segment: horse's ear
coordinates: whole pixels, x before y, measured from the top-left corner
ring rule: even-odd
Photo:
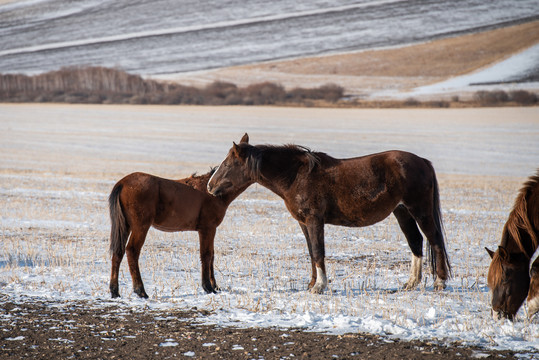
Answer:
[[[509,262],[509,258],[510,258],[509,254],[506,249],[502,246],[499,246],[498,249],[499,256],[501,260],[505,262]]]
[[[236,157],[237,156],[239,155],[239,151],[240,151],[239,147],[234,141],[233,144],[233,148],[232,146],[233,153]]]
[[[240,143],[249,143],[249,137],[247,133],[245,133],[242,138],[241,137]]]
[[[488,253],[491,259],[493,258],[494,254],[494,252],[486,247],[485,248],[485,249]]]

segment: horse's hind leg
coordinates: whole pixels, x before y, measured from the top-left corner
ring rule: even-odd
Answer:
[[[123,258],[123,254],[120,256],[116,254],[112,254],[112,264],[111,273],[110,288],[111,296],[112,298],[116,298],[120,297],[119,290],[119,286],[118,282],[119,272],[120,265]]]
[[[412,290],[420,283],[422,276],[423,239],[416,222],[404,205],[400,204],[393,212],[398,221],[399,225],[405,236],[412,252],[412,257],[409,281],[403,287],[404,290]]]
[[[126,247],[126,253],[128,261],[129,268],[132,279],[134,292],[140,297],[144,298],[148,298],[148,296],[145,292],[141,276],[138,262],[140,254],[141,249],[145,241],[146,236],[149,229],[149,227],[145,227],[133,228],[129,241]]]
[[[445,248],[443,235],[440,226],[437,226],[432,215],[416,215],[411,211],[419,226],[429,242],[431,249],[431,266],[433,270],[437,275],[434,284],[434,289],[439,290],[443,290],[446,286],[446,281],[449,276],[448,262]]]

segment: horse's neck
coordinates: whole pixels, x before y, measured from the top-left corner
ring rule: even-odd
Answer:
[[[286,198],[286,194],[294,182],[301,168],[302,164],[301,162],[294,158],[271,158],[271,155],[264,159],[259,170],[257,182],[261,185],[267,188],[282,198]]]
[[[264,177],[260,177],[256,182],[265,187],[280,197],[284,199],[286,199],[286,195],[287,193],[288,187],[284,186],[278,181],[273,181],[270,179]]]
[[[223,197],[223,200],[227,206],[241,194],[254,182],[249,182],[242,187],[238,189],[235,191],[229,193]]]

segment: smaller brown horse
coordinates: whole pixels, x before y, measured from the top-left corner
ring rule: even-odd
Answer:
[[[401,151],[391,151],[348,159],[336,159],[324,153],[313,152],[303,147],[292,145],[279,146],[261,145],[252,146],[248,143],[249,137],[245,134],[238,145],[234,143],[228,154],[208,183],[208,191],[212,194],[218,196],[234,193],[256,182],[272,191],[283,199],[288,210],[299,223],[306,240],[311,258],[312,274],[308,288],[314,293],[321,293],[327,286],[325,264],[324,223],[352,227],[362,227],[376,223],[394,213],[412,251],[412,263],[410,277],[404,289],[414,289],[420,282],[422,272],[423,238],[418,228],[426,235],[430,249],[431,270],[437,275],[434,288],[442,290],[450,274],[450,268],[445,247],[437,179],[431,163],[427,160],[410,153]]]
[[[521,189],[517,197],[513,208],[503,229],[501,242],[496,252],[486,249],[492,259],[488,273],[488,285],[492,291],[492,310],[494,318],[498,319],[504,317],[513,320],[517,312],[527,296],[529,318],[539,311],[539,257],[534,261],[530,269],[530,262],[539,245],[539,169],[535,176],[531,176]]]
[[[204,175],[190,177],[178,180],[170,180],[139,172],[128,175],[115,184],[109,198],[111,225],[110,249],[112,256],[112,267],[110,285],[110,291],[113,298],[119,297],[118,277],[120,264],[125,253],[127,253],[128,264],[132,279],[134,292],[141,297],[148,298],[143,285],[138,262],[139,256],[148,231],[151,226],[159,230],[168,232],[185,231],[198,231],[199,235],[200,248],[202,287],[208,293],[215,293],[218,289],[214,275],[214,238],[217,228],[222,221],[229,205],[245,188],[217,197],[207,194],[207,184],[214,170]]]

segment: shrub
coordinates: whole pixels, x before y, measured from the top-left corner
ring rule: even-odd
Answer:
[[[420,102],[414,98],[407,98],[404,102],[403,104],[406,106],[416,106],[420,105]]]
[[[335,84],[328,84],[324,85],[319,88],[320,92],[323,97],[323,99],[329,102],[335,102],[342,98],[344,94],[344,88]]]
[[[224,100],[231,95],[237,94],[238,90],[237,86],[234,84],[226,82],[216,81],[206,87],[203,92],[205,97],[210,98],[216,98]]]
[[[493,91],[477,91],[474,95],[474,99],[482,105],[493,105],[508,101],[509,97],[505,91],[499,90]]]
[[[286,93],[283,87],[279,85],[269,82],[262,82],[264,83],[253,84],[248,86],[244,91],[245,96],[251,99],[248,101],[255,105],[261,105],[274,104],[281,101],[284,101],[286,97]]]
[[[531,105],[537,103],[538,99],[537,95],[524,90],[518,90],[514,91],[509,92],[509,98],[513,101],[519,104],[524,105]]]

